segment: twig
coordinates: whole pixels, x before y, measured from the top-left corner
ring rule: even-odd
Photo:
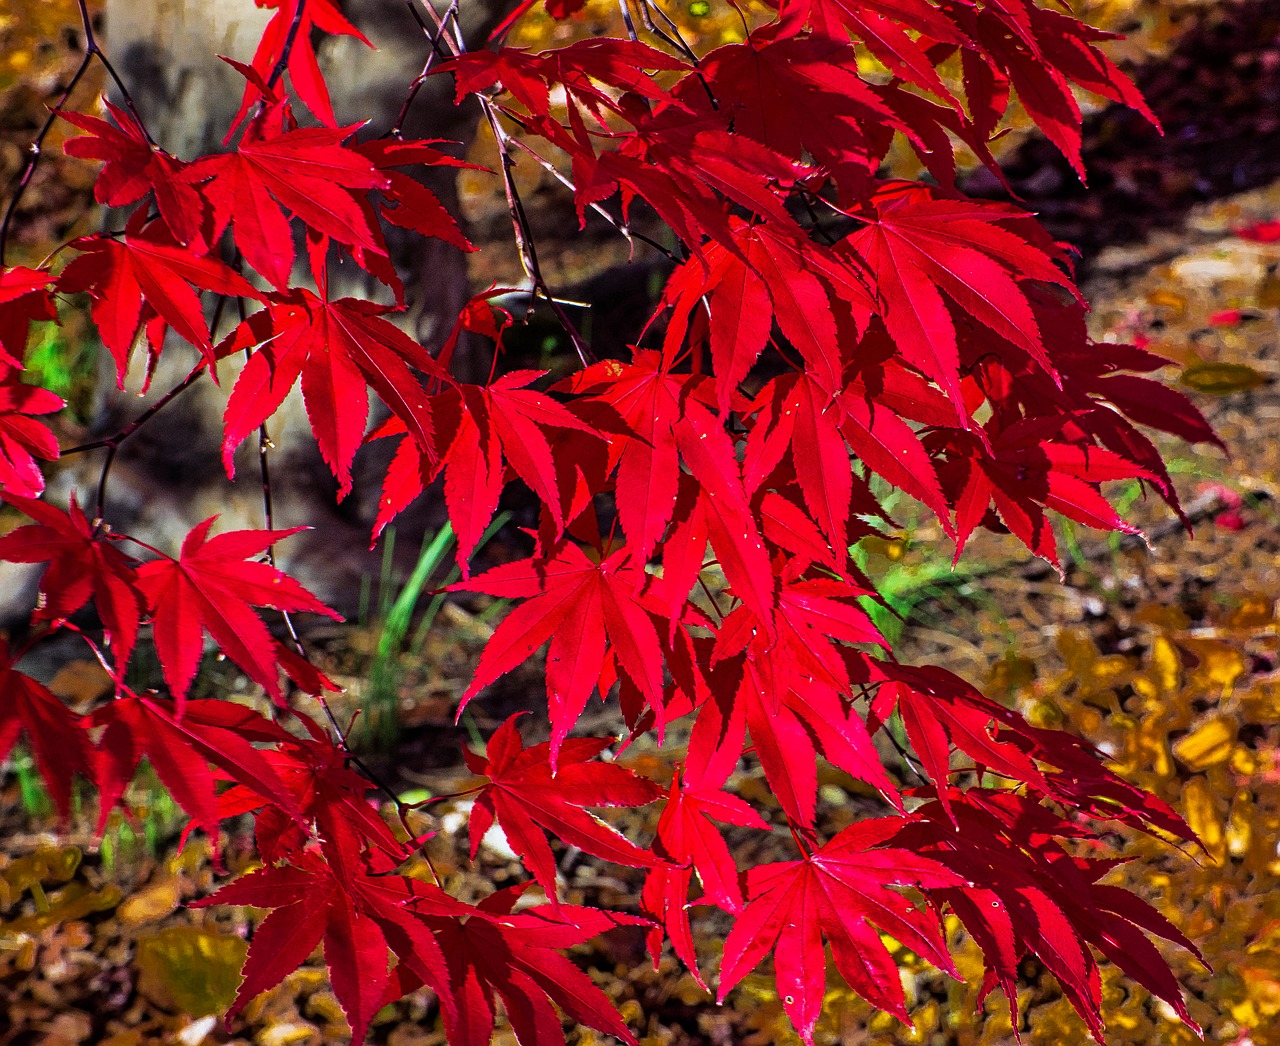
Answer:
[[[594,202],[587,205],[614,228],[629,242],[640,240],[659,252],[673,262],[678,264],[679,260],[673,252],[657,241],[646,235],[631,229],[629,224],[608,212],[601,204]],[[509,143],[522,150],[567,188],[576,195],[576,186],[573,181],[522,139],[510,136]],[[502,109],[502,114],[514,119],[510,114]]]
[[[308,0],[298,0],[298,4],[288,30],[282,47],[281,54],[266,81],[268,88],[274,88],[279,81],[287,67],[299,31],[302,23]],[[265,104],[265,96],[259,103],[259,111]]]
[[[419,92],[431,73],[436,59],[449,57],[441,50],[441,42],[447,24],[451,17],[456,23],[458,15],[458,0],[452,0],[434,33],[428,29],[411,0],[406,0],[406,6],[429,40],[431,48],[421,71],[411,84],[408,94],[396,118],[393,128],[388,133],[388,137],[402,138],[403,128],[409,112]]]
[[[551,290],[542,273],[527,214],[512,175],[511,137],[502,126],[498,116],[498,108],[490,98],[477,94],[477,98],[494,135],[500,155],[503,183],[514,234],[522,265],[535,293],[545,299],[568,336],[583,367],[595,361],[596,357]],[[436,26],[438,38],[447,40],[448,12],[441,16],[428,0],[424,0],[423,7]],[[453,38],[448,42],[455,56],[465,53],[465,44],[455,18]]]
[[[108,451],[100,474],[97,492],[95,526],[100,527],[103,522],[107,480],[116,455],[123,443],[188,388],[195,383],[206,368],[206,362],[202,359],[183,380],[172,388],[131,422],[112,436],[82,444],[62,451],[62,457],[104,448]]]
[[[551,290],[542,273],[528,218],[512,173],[515,162],[511,155],[510,145],[511,139],[499,122],[497,110],[492,101],[482,96],[477,96],[493,131],[500,155],[503,183],[514,234],[522,265],[536,292],[544,298],[569,337],[583,367],[596,361],[596,357]]]
[[[716,97],[700,68],[698,56],[683,38],[677,25],[660,7],[651,8],[650,0],[638,0],[638,4],[646,29],[683,55],[692,65],[713,109],[718,111],[720,107]],[[651,12],[654,8],[672,31],[670,35],[659,27],[654,21]]]
[[[126,106],[148,143],[154,147],[155,143],[144,123],[130,94],[97,42],[86,0],[77,0],[85,40],[84,53],[79,65],[29,147],[29,155],[0,225],[0,266],[5,265],[5,256],[11,225],[21,200],[29,186],[43,152],[43,144],[54,122],[63,110],[75,88],[96,56],[117,87]]]

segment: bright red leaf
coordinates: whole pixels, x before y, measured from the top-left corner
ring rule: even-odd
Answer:
[[[142,612],[142,598],[137,585],[136,563],[109,541],[106,534],[88,519],[73,495],[67,512],[44,502],[9,494],[4,499],[36,522],[0,536],[0,558],[12,562],[49,563],[40,583],[41,600],[35,612],[36,620],[55,620],[69,617],[92,599],[112,644],[112,653],[120,670],[127,664],[135,643]]]
[[[368,388],[372,388],[425,449],[434,446],[425,390],[411,367],[436,376],[442,372],[423,348],[383,317],[388,308],[350,298],[328,303],[304,288],[268,296],[267,307],[246,320],[217,347],[219,358],[257,347],[237,379],[226,408],[223,459],[229,478],[235,474],[233,455],[237,447],[277,409],[300,377],[306,407],[321,453],[339,483],[341,497],[351,490],[351,462],[363,438],[369,413]]]
[[[311,229],[347,245],[375,252],[383,250],[365,209],[351,190],[386,189],[389,180],[363,155],[340,144],[359,128],[299,128],[276,134],[247,134],[234,152],[205,157],[192,164],[183,175],[200,189],[214,209],[213,242],[232,224],[236,244],[247,262],[281,291],[289,287],[294,257],[293,236],[281,207],[286,208]]]
[[[16,669],[7,638],[0,636],[0,761],[6,760],[20,735],[25,735],[37,766],[63,820],[70,817],[72,783],[75,772],[92,777],[92,755],[83,717],[72,712],[41,683]]]
[[[655,704],[660,702],[662,658],[657,631],[638,593],[645,577],[625,548],[596,561],[570,540],[565,542],[547,559],[531,559],[500,566],[467,581],[455,584],[452,589],[526,599],[505,617],[484,651],[472,682],[462,697],[463,707],[483,688],[521,664],[550,639],[547,657],[547,691],[552,732],[550,746],[551,764],[600,680],[608,657],[613,657],[636,686]]]
[[[605,994],[559,951],[584,942],[615,927],[643,923],[635,917],[583,907],[543,905],[512,912],[524,889],[519,885],[496,892],[479,903],[465,918],[440,918],[425,914],[448,964],[448,984],[456,1003],[456,1017],[445,1009],[445,1024],[451,1046],[488,1046],[494,1036],[495,998],[500,998],[519,1046],[542,1046],[566,1041],[554,1003],[574,1022],[615,1037],[632,1046],[637,1042]],[[396,998],[422,984],[422,978],[402,963],[393,973],[393,984],[385,999]]]
[[[826,988],[825,936],[836,966],[849,986],[875,1006],[908,1020],[899,969],[879,938],[882,931],[950,975],[959,977],[946,949],[936,913],[920,907],[890,887],[960,887],[965,880],[934,859],[922,857],[910,850],[883,846],[905,823],[899,818],[864,820],[840,832],[829,843],[798,861],[776,863],[753,868],[747,873],[749,901],[727,937],[718,996],[720,1000],[773,949],[778,993],[795,1028],[810,1046]]]
[[[244,979],[226,1016],[228,1021],[253,998],[274,986],[300,965],[322,941],[333,990],[352,1028],[353,1042],[363,1042],[371,1019],[382,1006],[389,981],[388,954],[395,954],[411,974],[436,989],[447,1015],[454,1009],[442,952],[416,913],[452,917],[468,915],[472,910],[435,888],[396,876],[339,876],[312,850],[285,865],[261,869],[241,877],[196,905],[235,904],[274,909],[254,932],[244,970]]]
[[[208,532],[218,517],[212,517],[193,528],[184,540],[179,558],[152,561],[139,567],[138,575],[152,621],[155,644],[166,682],[180,708],[200,662],[205,630],[215,639],[222,651],[275,699],[280,700],[279,680],[270,633],[251,606],[318,613],[340,620],[340,616],[319,602],[297,582],[266,562],[247,558],[259,555],[276,542],[305,528],[300,527],[279,531],[233,531],[210,538]]]
[[[60,453],[57,439],[43,423],[35,420],[35,416],[55,413],[66,405],[62,399],[47,390],[22,382],[19,371],[11,370],[0,363],[0,494],[31,498],[38,497],[44,490],[45,480],[35,459],[55,461]]]
[[[255,788],[268,795],[292,818],[302,823],[302,814],[271,765],[267,754],[258,750],[252,742],[280,743],[290,735],[245,707],[214,700],[188,701],[180,719],[173,704],[146,697],[117,697],[94,712],[93,725],[104,728],[97,749],[96,781],[99,791],[99,821],[97,831],[102,831],[114,806],[120,800],[142,757],[147,757],[158,777],[196,826],[206,831],[216,849],[221,818],[211,763],[238,777],[252,782]]]
[[[231,135],[255,103],[261,103],[266,96],[261,86],[283,60],[289,73],[294,90],[316,118],[329,127],[336,126],[330,95],[318,62],[313,39],[314,32],[352,37],[369,47],[373,46],[362,33],[343,16],[338,5],[331,0],[256,0],[257,6],[275,8],[276,12],[267,24],[252,60],[252,68],[258,77],[249,79],[238,111],[232,122]]]
[[[52,297],[48,289],[52,277],[47,271],[19,267],[0,267],[0,367],[22,367],[31,322],[56,320],[57,316]]]
[[[484,834],[497,820],[513,850],[522,857],[532,875],[553,903],[558,897],[555,862],[542,830],[550,830],[558,838],[600,858],[634,867],[652,867],[662,863],[661,859],[635,846],[616,830],[588,812],[586,807],[613,806],[634,807],[652,802],[662,794],[655,784],[616,764],[594,759],[612,743],[611,739],[577,738],[562,742],[558,752],[546,743],[524,748],[513,716],[489,739],[484,758],[465,751],[468,768],[490,780],[479,792],[469,822],[471,857],[475,857]]]
[[[156,315],[213,362],[212,343],[200,300],[192,286],[222,294],[257,299],[261,296],[246,280],[216,258],[197,256],[170,237],[166,228],[146,224],[146,209],[140,209],[130,219],[122,237],[93,236],[77,238],[70,245],[82,253],[68,264],[58,280],[59,290],[72,292],[87,291],[93,299],[91,311],[104,343],[116,363],[118,386],[122,389],[134,341],[141,326]],[[160,352],[160,344],[151,344],[152,359]]]
[[[204,247],[203,234],[208,205],[199,193],[181,176],[185,165],[148,140],[144,131],[131,114],[105,100],[104,105],[115,122],[116,127],[95,117],[64,110],[59,113],[62,118],[89,134],[67,140],[62,147],[67,156],[103,161],[104,165],[94,184],[94,196],[98,202],[114,207],[125,207],[136,203],[149,193],[153,194],[160,216],[178,244]]]

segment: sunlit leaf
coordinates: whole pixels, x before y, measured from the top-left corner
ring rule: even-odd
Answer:
[[[1192,771],[1202,771],[1211,766],[1224,762],[1230,758],[1236,733],[1236,723],[1231,719],[1219,716],[1209,720],[1191,733],[1180,738],[1173,746],[1174,755]]]

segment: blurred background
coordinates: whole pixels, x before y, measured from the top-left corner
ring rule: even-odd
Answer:
[[[1207,845],[1198,860],[1146,839],[1114,838],[1134,860],[1111,875],[1152,902],[1202,947],[1213,972],[1180,955],[1173,958],[1209,1044],[1280,1044],[1280,398],[1280,5],[1273,0],[1099,0],[1076,5],[1093,24],[1127,35],[1111,45],[1163,122],[1163,137],[1132,114],[1085,97],[1087,189],[1014,108],[997,152],[1018,195],[1062,241],[1075,245],[1096,339],[1140,343],[1171,360],[1162,376],[1194,396],[1232,452],[1162,443],[1195,532],[1188,534],[1135,484],[1110,491],[1151,544],[1064,527],[1065,579],[1000,535],[981,534],[953,570],[949,542],[904,500],[890,506],[901,531],[861,542],[857,555],[883,584],[894,613],[879,613],[903,660],[944,664],[1042,724],[1068,728],[1097,744],[1123,773],[1177,806]],[[0,1044],[326,1043],[346,1038],[345,1023],[317,960],[250,1006],[228,1033],[216,1017],[235,991],[253,912],[184,910],[214,879],[206,840],[175,849],[182,819],[164,790],[145,769],[101,841],[89,833],[96,810],[86,789],[72,834],[59,834],[36,776],[20,750],[0,776]],[[370,558],[344,563],[350,624],[309,636],[324,669],[347,688],[345,710],[365,709],[362,745],[415,798],[466,787],[455,753],[520,707],[537,708],[541,672],[516,673],[455,729],[451,710],[502,603],[433,599],[451,564],[450,537],[428,508]],[[576,953],[650,1046],[794,1043],[769,974],[756,974],[720,1008],[670,959],[653,972],[638,937],[618,933]],[[590,304],[592,336],[622,347],[660,285],[661,271],[601,226],[579,231],[570,198],[552,176],[532,162],[516,170],[551,284]],[[997,996],[978,1008],[979,960],[973,945],[952,927],[964,985],[946,981],[898,949],[916,1024],[908,1028],[833,987],[817,1040],[825,1044],[1010,1044],[1008,1009]],[[10,184],[25,161],[27,147],[83,50],[72,0],[7,0],[0,10],[0,184]],[[62,156],[56,124],[14,228],[12,262],[35,264],[103,219],[92,201],[94,166]],[[74,443],[114,411],[81,301],[65,300],[59,326],[30,347],[33,378],[70,400],[59,434]],[[463,293],[521,280],[498,180],[468,171],[450,187],[480,252],[424,269],[429,284],[447,263]],[[1183,1045],[1196,1041],[1169,1010],[1103,968],[1109,1038],[1116,1043]],[[1088,1038],[1050,977],[1030,961],[1023,969],[1022,1041],[1049,1046]],[[699,52],[737,39],[762,9],[725,0],[671,0],[663,4]],[[616,3],[596,0],[566,24],[531,11],[510,42],[530,46],[619,30]],[[519,875],[510,852],[484,846],[477,877],[446,831],[433,841],[435,864],[461,894]],[[639,888],[629,870],[596,868],[563,854],[567,899],[626,906]],[[404,1046],[442,1044],[427,992],[382,1012],[374,1041]],[[363,27],[387,44],[385,87],[397,102],[422,59],[417,38],[382,26],[375,0],[365,0]],[[437,93],[419,103],[420,134],[446,126],[470,160],[492,163],[492,143]],[[343,48],[326,54],[340,115],[365,117],[376,84]],[[41,667],[57,693],[84,709],[100,698],[106,681],[89,661],[61,658]],[[827,830],[837,831],[865,810],[862,786],[830,771],[821,779]],[[512,342],[525,365],[556,369],[567,351],[554,326],[538,318]],[[109,49],[148,43],[140,0],[127,31],[97,4]],[[202,692],[256,700],[248,683],[223,665],[206,665]],[[144,496],[163,500],[173,470],[150,469],[144,448],[129,471]],[[109,52],[126,76],[164,98],[154,68]],[[679,753],[633,751],[627,757],[660,778]],[[73,106],[96,113],[103,82],[96,69],[75,95]],[[223,845],[233,872],[253,860],[249,840],[230,834]],[[995,199],[1002,188],[970,163],[965,190]],[[736,840],[741,864],[776,859],[759,840]],[[893,174],[918,174],[905,148],[892,154]],[[179,105],[156,115],[178,129],[190,119]],[[185,472],[182,484],[215,484],[216,458],[207,476]],[[650,815],[640,810],[620,824],[643,833]],[[444,805],[447,828],[461,823],[466,807]],[[571,1043],[595,1043],[593,1032],[570,1030]],[[762,786],[746,778],[732,783],[746,795]],[[477,3],[478,26],[499,10]]]

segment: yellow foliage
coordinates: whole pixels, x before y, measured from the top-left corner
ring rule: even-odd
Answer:
[[[135,964],[139,972],[138,990],[158,1006],[190,1016],[222,1013],[228,1008],[240,984],[242,967],[247,954],[247,942],[238,936],[207,931],[194,926],[172,926],[138,939]]]
[[[82,855],[80,849],[74,846],[41,846],[31,853],[8,862],[0,871],[0,911],[10,908],[28,891],[43,890],[43,884],[53,882],[67,882],[73,877],[80,863]]]

